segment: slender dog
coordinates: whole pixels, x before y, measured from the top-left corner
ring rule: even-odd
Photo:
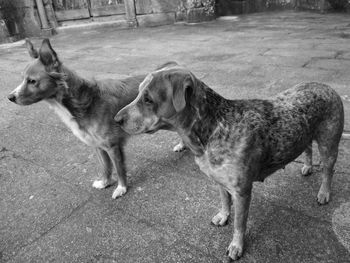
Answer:
[[[234,228],[233,239],[228,248],[229,259],[237,260],[243,254],[243,240],[251,197],[252,185],[253,181],[263,181],[266,177],[295,159],[305,150],[306,160],[301,172],[304,176],[312,172],[312,140],[317,141],[322,163],[322,183],[317,196],[318,204],[325,204],[330,200],[331,184],[333,168],[337,158],[338,148],[344,125],[344,113],[341,99],[335,91],[326,85],[318,83],[301,84],[290,89],[269,100],[227,100],[208,87],[188,70],[180,67],[159,70],[148,75],[140,86],[137,98],[116,115],[115,119],[130,135],[153,131],[166,124],[174,127],[188,148],[194,153],[196,162],[202,171],[219,184],[222,207],[218,214],[213,217],[212,224],[220,226],[225,225],[229,217],[232,199],[234,200]]]
[[[25,68],[23,82],[12,92],[8,96],[9,100],[20,105],[29,105],[41,101],[47,102],[62,120],[80,140],[86,144],[95,148],[99,162],[102,167],[101,179],[93,181],[93,187],[101,189],[113,184],[112,172],[114,166],[117,172],[118,180],[118,185],[111,197],[116,198],[125,194],[127,190],[127,184],[124,160],[124,153],[123,148],[128,136],[112,119],[120,109],[135,99],[138,93],[138,87],[146,75],[132,77],[120,80],[89,81],[79,76],[74,72],[63,65],[47,38],[42,43],[39,53],[30,41],[25,40],[30,56],[35,59]],[[178,151],[183,149],[181,142],[173,149]]]

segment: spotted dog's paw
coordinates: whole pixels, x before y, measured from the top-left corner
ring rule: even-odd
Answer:
[[[227,256],[229,256],[229,258],[233,260],[237,260],[242,256],[243,252],[243,242],[233,241],[232,241],[229,246],[227,252]]]

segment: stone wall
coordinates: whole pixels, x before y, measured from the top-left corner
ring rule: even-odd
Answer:
[[[323,11],[327,9],[329,9],[329,5],[327,1],[321,0],[298,0],[297,3],[297,8],[300,9],[314,10]]]
[[[184,21],[189,23],[193,23],[211,20],[217,16],[248,13],[272,10],[297,8],[302,9],[325,11],[332,9],[346,11],[350,11],[350,0],[124,0],[126,11],[126,19],[128,26],[133,27],[138,26],[155,26],[167,24],[172,24],[178,21]],[[45,9],[44,13],[45,17],[44,22],[48,25],[43,30],[36,6],[36,0],[0,0],[0,43],[5,42],[11,42],[22,38],[27,37],[51,34],[51,30],[57,27],[56,16],[52,7],[52,0],[42,0]]]
[[[183,5],[185,9],[185,20],[188,22],[198,22],[211,20],[215,18],[215,0],[182,0]]]
[[[135,7],[136,11],[137,19],[140,25],[147,24],[149,25],[152,20],[154,25],[160,23],[164,24],[166,19],[169,23],[174,23],[175,21],[198,22],[210,20],[215,17],[215,0],[135,0]]]
[[[294,8],[296,0],[236,0],[238,1],[230,0],[216,0],[216,14],[219,16],[229,15],[244,14],[250,13],[277,10],[290,9]]]
[[[297,0],[297,7],[300,9],[314,10],[321,11],[326,11],[331,10],[345,12],[350,12],[350,1],[348,0]]]

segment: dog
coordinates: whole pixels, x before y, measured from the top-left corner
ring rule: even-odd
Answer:
[[[99,162],[102,168],[100,179],[94,181],[92,187],[99,189],[103,189],[115,183],[112,177],[113,167],[117,170],[118,185],[112,194],[112,198],[120,197],[127,192],[127,183],[125,167],[124,147],[128,134],[117,125],[113,119],[116,113],[123,107],[135,99],[138,93],[139,84],[143,81],[145,75],[136,76],[118,80],[110,79],[98,81],[84,79],[68,68],[60,61],[48,38],[43,40],[39,51],[36,50],[30,40],[26,39],[26,45],[30,56],[35,59],[25,68],[23,82],[7,96],[9,100],[20,105],[28,105],[45,100],[61,119],[80,140],[91,147],[95,148]],[[182,143],[174,147],[174,151],[183,151],[184,147]]]
[[[127,133],[138,134],[146,132],[153,132],[165,124],[173,126],[187,147],[192,151],[201,170],[219,185],[222,206],[218,214],[213,217],[212,224],[222,226],[228,222],[232,200],[234,204],[234,229],[233,238],[228,247],[226,260],[236,260],[243,255],[243,239],[245,233],[253,183],[255,181],[264,181],[265,178],[292,161],[305,151],[305,163],[301,170],[303,176],[312,173],[312,140],[316,140],[321,157],[322,181],[317,197],[318,203],[322,205],[329,202],[333,169],[338,153],[338,145],[341,138],[344,125],[344,113],[342,101],[338,94],[327,85],[313,82],[298,85],[281,93],[272,99],[232,100],[225,99],[197,78],[187,69],[175,66],[150,73],[140,85],[138,95],[134,101],[122,109],[114,118]]]

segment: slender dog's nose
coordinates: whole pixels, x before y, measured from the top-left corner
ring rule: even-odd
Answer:
[[[8,95],[8,99],[12,102],[16,102],[16,96],[15,95],[11,93],[11,94]]]

